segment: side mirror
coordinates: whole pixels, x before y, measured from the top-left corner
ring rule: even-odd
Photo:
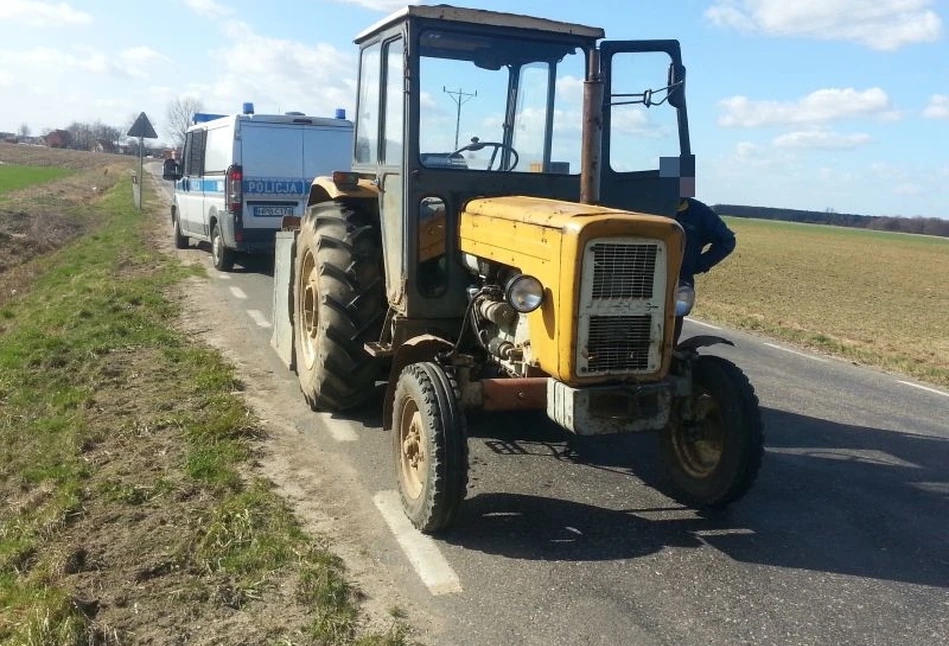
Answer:
[[[163,166],[163,176],[162,174],[163,180],[176,181],[182,177],[178,163],[173,160],[166,160]]]
[[[685,67],[681,65],[675,65],[675,63],[670,63],[668,74],[668,103],[677,109],[684,107],[684,99],[685,95],[684,91],[686,72]]]

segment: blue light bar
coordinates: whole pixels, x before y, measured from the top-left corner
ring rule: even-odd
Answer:
[[[225,115],[214,114],[208,113],[194,113],[192,120],[194,124],[201,123],[224,117]]]

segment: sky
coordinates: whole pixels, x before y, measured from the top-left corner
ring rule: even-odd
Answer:
[[[608,40],[678,38],[688,72],[687,95],[693,153],[697,156],[697,197],[710,204],[723,203],[884,215],[949,217],[949,0],[583,0],[483,0],[465,5],[604,27]],[[159,3],[122,0],[0,0],[0,131],[17,131],[23,123],[35,134],[76,121],[99,121],[124,128],[144,110],[164,140],[170,140],[164,123],[169,102],[178,97],[198,97],[208,112],[238,113],[244,101],[254,102],[257,113],[280,113],[293,110],[330,117],[338,106],[353,115],[357,52],[354,35],[407,3],[403,0],[171,0]],[[447,111],[455,110],[450,95],[429,96]],[[467,122],[478,117],[477,97],[465,105]],[[457,89],[467,90],[474,80],[459,78]]]

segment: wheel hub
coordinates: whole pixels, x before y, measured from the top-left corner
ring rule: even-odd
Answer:
[[[425,432],[420,412],[414,402],[409,401],[404,405],[400,426],[400,474],[404,491],[408,497],[415,499],[421,494],[427,470],[427,459],[424,440]]]
[[[712,397],[704,393],[699,395],[693,403],[694,421],[689,422],[679,421],[676,425],[673,436],[673,446],[680,465],[689,476],[700,479],[710,477],[715,471],[724,453],[724,443],[725,437],[718,406]]]
[[[316,357],[316,340],[319,324],[318,307],[319,303],[318,276],[316,270],[315,260],[312,253],[308,250],[303,260],[300,279],[303,283],[301,310],[303,317],[302,326],[302,346],[304,358],[307,368],[312,367]]]

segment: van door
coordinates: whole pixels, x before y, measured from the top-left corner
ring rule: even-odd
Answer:
[[[206,130],[201,129],[187,133],[185,145],[183,177],[179,182],[180,188],[178,195],[182,231],[186,235],[207,236],[202,226],[203,218],[203,202],[204,190],[203,183]]]
[[[352,133],[351,128],[335,127],[311,126],[303,128],[303,175],[310,183],[314,177],[323,176],[331,176],[333,171],[347,171],[351,169],[352,146]]]
[[[273,231],[279,230],[282,216],[301,214],[309,189],[309,182],[305,176],[303,165],[303,127],[298,125],[248,122],[241,126],[241,154],[243,173],[244,216],[243,227],[245,240],[249,243],[273,241]]]

